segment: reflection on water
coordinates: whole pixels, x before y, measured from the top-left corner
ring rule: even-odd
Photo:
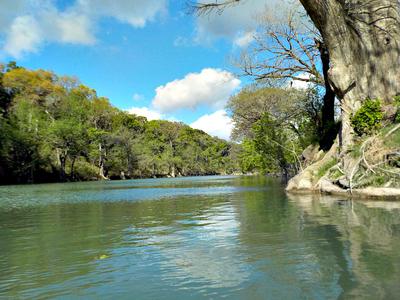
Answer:
[[[369,299],[396,298],[400,293],[400,206],[395,202],[354,202],[326,196],[287,196],[277,181],[261,177],[201,177],[194,178],[127,181],[0,187],[0,298],[45,299],[50,298],[111,299],[201,299],[208,298],[251,299],[325,299],[350,298]]]

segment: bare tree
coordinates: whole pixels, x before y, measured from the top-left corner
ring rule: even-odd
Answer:
[[[346,153],[354,142],[351,120],[352,114],[359,109],[364,100],[368,98],[378,98],[384,100],[386,104],[393,105],[393,97],[400,94],[400,4],[398,0],[299,0],[307,12],[322,37],[324,47],[329,59],[329,66],[324,73],[325,80],[334,91],[341,103],[342,117],[342,127],[340,133],[340,152],[343,158],[343,166],[346,171],[350,169],[351,159],[347,159]],[[226,6],[239,3],[240,1],[225,0],[206,4],[204,2],[197,5],[198,10],[222,9]]]
[[[250,76],[259,81],[274,79],[288,79],[292,81],[299,81],[312,83],[325,89],[325,93],[323,101],[321,126],[318,129],[320,133],[320,145],[322,149],[329,150],[337,133],[335,126],[335,94],[329,84],[326,80],[329,67],[329,54],[320,36],[315,28],[305,23],[299,14],[298,10],[294,7],[289,10],[285,19],[277,21],[272,19],[267,15],[263,17],[260,28],[254,36],[254,42],[246,49],[242,53],[239,59],[238,64],[243,71],[243,75]]]

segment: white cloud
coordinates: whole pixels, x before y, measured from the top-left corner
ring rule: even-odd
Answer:
[[[234,40],[234,44],[239,47],[245,47],[249,45],[254,39],[255,33],[255,31],[248,31],[250,32],[245,32],[243,33],[238,35]]]
[[[128,113],[146,117],[149,120],[158,120],[162,118],[163,116],[162,114],[156,111],[150,109],[146,107],[133,107],[127,110]]]
[[[256,29],[257,23],[257,19],[260,14],[265,11],[267,1],[263,0],[248,0],[233,6],[225,8],[221,13],[213,13],[199,16],[196,21],[196,41],[203,44],[212,42],[215,38],[225,38],[233,40],[242,32],[248,33]]]
[[[4,51],[16,58],[20,58],[24,54],[27,52],[34,52],[38,51],[39,46],[42,41],[42,37],[41,30],[38,24],[34,18],[30,16],[20,16],[15,19],[11,25],[11,27],[6,39],[4,47]]]
[[[75,13],[70,13],[66,14],[54,14],[55,19],[54,25],[60,35],[59,36],[58,41],[66,43],[78,44],[89,45],[93,44],[97,41],[92,33],[92,25],[90,20],[87,16],[83,15],[79,15]]]
[[[79,0],[62,10],[58,9],[53,0],[43,0],[39,1],[25,0],[1,0],[0,19],[0,45],[3,44],[2,52],[12,57],[19,58],[26,53],[38,51],[41,45],[46,42],[68,43],[86,45],[93,45],[96,41],[94,30],[101,17],[111,17],[121,22],[129,24],[136,28],[144,27],[147,23],[155,20],[157,16],[165,13],[167,9],[167,0]]]
[[[240,80],[236,78],[232,73],[218,69],[207,68],[198,73],[189,73],[182,79],[178,79],[161,86],[156,89],[156,95],[152,103],[155,108],[163,112],[169,112],[178,110],[184,108],[189,108],[194,109],[201,105],[206,105],[216,108],[220,108],[224,106],[231,95],[240,85]]]
[[[165,13],[167,8],[167,0],[145,0],[147,1],[139,0],[78,0],[76,7],[77,10],[84,11],[86,14],[113,17],[124,23],[127,23],[135,27],[141,28],[145,26],[147,22],[152,21],[160,14]]]
[[[197,120],[189,125],[193,128],[202,130],[209,134],[213,136],[217,136],[224,139],[228,140],[230,137],[233,128],[233,124],[231,118],[227,114],[225,110],[221,109],[211,114],[207,114],[202,116]]]
[[[229,6],[220,11],[202,15],[196,18],[195,42],[202,44],[210,44],[216,39],[224,38],[230,41],[235,45],[241,47],[247,46],[252,40],[253,34],[262,21],[275,22],[281,22],[282,18],[286,15],[289,7],[293,7],[296,3],[291,0],[247,0],[238,2],[238,4]],[[198,2],[205,2],[205,0],[198,0]]]
[[[311,83],[306,81],[300,80],[293,80],[289,82],[289,86],[292,88],[301,90],[308,89],[311,85]],[[306,73],[303,73],[296,76],[299,78],[301,78],[306,80],[310,79],[310,74]]]
[[[144,96],[140,94],[136,93],[132,96],[132,99],[135,101],[139,101],[144,100]]]
[[[21,16],[27,14],[29,14],[29,5],[28,1],[24,0],[1,0],[0,19],[0,33],[3,32],[7,32],[9,29],[10,25],[17,16]]]

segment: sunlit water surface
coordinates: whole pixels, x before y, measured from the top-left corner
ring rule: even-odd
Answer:
[[[353,202],[338,198],[310,196],[287,196],[278,180],[261,177],[199,177],[195,178],[79,183],[0,187],[0,299],[271,299],[395,299],[400,297],[400,202]]]

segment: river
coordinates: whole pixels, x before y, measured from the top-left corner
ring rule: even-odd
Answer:
[[[264,177],[207,177],[32,185],[0,187],[0,299],[251,299],[394,299],[400,296],[400,202],[367,201],[353,201],[325,196],[287,196],[278,180]]]

